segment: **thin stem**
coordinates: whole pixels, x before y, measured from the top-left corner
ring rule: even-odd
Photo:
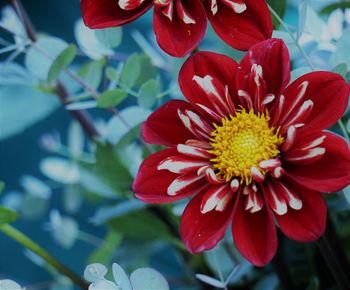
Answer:
[[[57,260],[53,257],[45,250],[40,246],[28,237],[21,232],[10,225],[7,224],[0,226],[0,231],[17,242],[33,252],[45,260],[49,264],[61,273],[68,277],[72,282],[78,286],[83,289],[88,289],[88,285],[86,281],[85,281],[79,276]]]
[[[29,37],[32,42],[32,47],[43,54],[47,58],[53,60],[46,52],[42,50],[38,47],[34,45],[36,38],[35,31],[31,22],[28,16],[22,6],[20,0],[8,0],[10,4],[14,9],[22,21],[26,29],[27,33]],[[69,112],[73,117],[77,119],[90,138],[94,139],[100,135],[87,112],[83,110],[73,110]],[[99,97],[99,93],[96,89],[89,85],[86,81],[82,79],[73,72],[66,67],[63,71],[74,80],[83,88],[87,91],[96,99]],[[60,98],[63,104],[66,104],[69,97],[68,91],[62,83],[58,80],[56,88],[56,92]],[[132,128],[128,122],[120,113],[117,108],[110,108],[109,111],[113,113],[127,128],[131,130]],[[149,153],[154,153],[153,148],[143,141],[142,138],[139,138],[141,142]],[[6,29],[7,28],[1,27],[10,33],[14,34],[13,32]]]
[[[327,263],[328,267],[332,274],[338,285],[339,289],[344,290],[350,290],[350,275],[349,277],[350,270],[350,266],[343,251],[337,236],[332,220],[329,217],[327,220],[327,225],[325,233],[317,242],[319,248],[323,257]]]
[[[268,4],[269,9],[272,14],[280,23],[295,43],[295,44],[305,59],[311,69],[314,71],[316,70],[315,66],[314,66],[309,57],[303,48],[299,43],[298,39],[296,38],[295,37],[293,33],[286,24],[283,20],[273,8],[269,5]],[[338,124],[344,136],[348,143],[350,143],[350,138],[344,125],[341,119],[338,119]]]
[[[294,282],[290,274],[288,265],[286,263],[285,258],[284,260],[282,249],[283,251],[282,244],[282,237],[279,232],[278,239],[279,239],[279,243],[278,241],[279,246],[276,253],[274,259],[273,257],[272,264],[273,264],[281,285],[284,290],[292,290],[296,289]]]
[[[34,43],[37,39],[34,27],[31,22],[31,21],[19,0],[8,0],[8,2],[13,8],[18,16],[21,20],[26,30],[29,40]],[[90,138],[94,138],[99,136],[99,132],[94,125],[90,116],[86,111],[82,110],[76,110],[74,111],[70,111],[70,114],[79,122],[86,133]],[[68,90],[66,88],[62,83],[58,81],[56,86],[55,91],[57,95],[60,99],[62,103],[65,103],[69,96]],[[14,34],[13,32],[6,29],[5,27],[0,27],[3,29],[12,34]]]

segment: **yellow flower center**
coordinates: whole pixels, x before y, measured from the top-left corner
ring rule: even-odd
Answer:
[[[211,137],[210,141],[212,148],[209,152],[215,156],[210,160],[217,171],[218,176],[228,181],[235,177],[239,177],[242,183],[250,184],[252,181],[251,167],[257,167],[265,175],[266,171],[260,168],[259,163],[262,161],[271,159],[275,157],[280,153],[279,149],[279,145],[283,143],[283,137],[279,136],[279,128],[277,129],[269,126],[270,117],[268,112],[255,114],[253,110],[247,111],[244,109],[236,113],[236,117],[231,115],[222,119],[222,125],[214,124],[215,130],[211,132]]]

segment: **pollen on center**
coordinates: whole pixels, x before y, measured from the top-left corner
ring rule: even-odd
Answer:
[[[210,142],[212,147],[209,151],[214,157],[210,160],[217,171],[217,175],[229,182],[233,178],[239,178],[241,183],[246,183],[248,186],[252,181],[252,168],[257,168],[261,174],[266,174],[266,171],[259,166],[260,162],[271,159],[279,155],[279,146],[283,143],[284,139],[279,134],[279,129],[269,126],[270,117],[268,112],[255,114],[253,110],[247,111],[243,109],[237,112],[235,116],[231,115],[222,119],[220,124],[214,124],[215,130],[211,132],[211,137]]]

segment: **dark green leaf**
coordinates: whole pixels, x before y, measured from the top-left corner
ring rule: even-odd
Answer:
[[[158,80],[154,79],[150,79],[141,86],[139,91],[139,95],[138,102],[141,107],[149,109],[150,108],[155,104],[157,97],[157,96],[160,92],[160,84]]]
[[[339,74],[345,78],[347,71],[347,64],[343,63],[340,64],[335,67],[334,67],[332,71],[335,73],[338,73]]]
[[[321,10],[320,13],[323,14],[329,14],[333,12],[335,10],[340,8],[343,9],[350,8],[350,1],[343,1],[341,2],[335,3],[328,5]]]
[[[53,62],[48,73],[48,81],[52,81],[57,78],[62,69],[63,69],[67,66],[72,63],[76,55],[76,46],[72,44],[73,45],[70,45],[61,52],[56,58]]]
[[[128,95],[126,92],[120,89],[112,89],[114,90],[107,91],[100,95],[101,96],[97,99],[97,103],[98,107],[102,108],[106,108],[116,106],[126,99]]]
[[[119,81],[119,75],[118,71],[115,68],[111,67],[107,67],[106,72],[106,77],[111,81]]]
[[[283,19],[287,6],[287,0],[267,0],[267,2],[278,15]],[[273,16],[272,17],[274,28],[277,29],[280,27],[281,23]]]
[[[125,147],[131,143],[137,138],[140,136],[141,128],[141,124],[138,125],[127,132],[121,139],[116,146],[117,149],[120,149]]]
[[[106,196],[125,194],[131,187],[132,179],[129,172],[123,165],[116,153],[115,149],[112,145],[108,144],[97,143],[96,156],[96,164],[82,166],[82,173],[87,178],[81,178],[82,186],[86,189],[101,195]]]
[[[317,278],[315,277],[313,277],[310,282],[306,290],[318,290],[319,288],[319,282]]]
[[[100,84],[102,79],[104,64],[105,66],[105,62],[104,60],[100,60],[98,61],[92,61],[87,63],[79,70],[78,75],[84,79],[84,81],[94,88],[97,88]]]
[[[125,215],[121,216],[117,218],[112,219],[109,223],[112,229],[121,234],[128,237],[141,239],[144,240],[154,240],[159,239],[168,240],[173,240],[173,239],[166,226],[159,219],[159,218],[152,213],[148,211],[138,211]]]
[[[89,263],[87,264],[97,263],[101,263],[105,265],[109,264],[112,260],[114,251],[118,248],[122,240],[122,236],[118,233],[113,231],[110,231],[105,238],[104,243],[94,252],[92,254],[89,259]]]
[[[140,76],[141,72],[141,61],[139,55],[135,54],[133,54],[133,55],[129,57],[124,66],[120,77],[120,82],[122,87],[127,88],[132,88],[136,83],[136,82]]]
[[[135,85],[138,87],[139,87],[145,83],[147,81],[151,79],[155,79],[157,75],[157,70],[153,64],[152,65],[151,60],[147,55],[143,54],[139,54],[139,60],[141,67],[141,71],[137,80],[136,81]]]
[[[5,183],[4,182],[0,180],[0,193],[2,193],[5,188]]]
[[[17,220],[18,216],[18,214],[14,211],[8,208],[7,208],[0,206],[0,225],[13,222]]]

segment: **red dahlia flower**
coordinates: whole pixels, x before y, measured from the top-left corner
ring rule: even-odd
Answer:
[[[144,124],[142,130],[143,137],[146,142],[171,147],[149,156],[142,164],[133,186],[136,195],[140,200],[151,203],[167,203],[193,196],[186,208],[181,219],[181,236],[187,248],[194,253],[212,248],[222,239],[229,224],[232,223],[232,233],[236,246],[243,256],[255,265],[261,266],[267,264],[274,256],[277,246],[275,220],[285,235],[294,240],[306,242],[318,239],[325,231],[326,205],[320,193],[338,191],[350,183],[350,152],[347,143],[340,137],[324,130],[341,117],[346,108],[350,88],[339,74],[327,72],[315,72],[304,75],[290,84],[290,62],[287,49],[281,40],[271,39],[253,46],[239,65],[227,56],[209,52],[201,52],[188,59],[180,71],[179,80],[180,87],[189,102],[178,100],[170,101],[153,113]]]
[[[154,5],[153,23],[157,41],[160,46],[164,51],[173,56],[180,57],[184,56],[193,51],[202,39],[205,33],[208,18],[217,34],[228,44],[233,47],[240,50],[246,50],[254,44],[260,41],[271,37],[272,31],[272,20],[265,0],[260,0],[147,0],[82,0],[81,5],[83,17],[85,24],[91,28],[104,28],[114,26],[119,26],[130,22],[142,15]]]

